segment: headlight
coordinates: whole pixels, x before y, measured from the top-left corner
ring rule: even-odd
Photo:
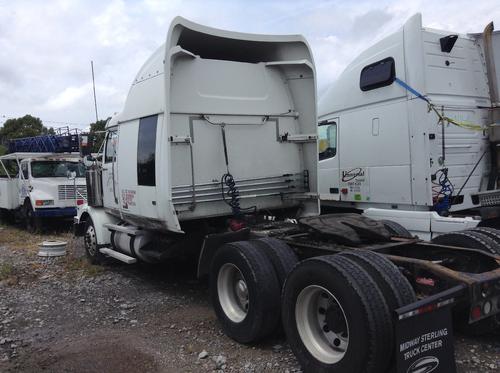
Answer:
[[[35,203],[36,206],[47,206],[54,205],[54,200],[36,200]]]

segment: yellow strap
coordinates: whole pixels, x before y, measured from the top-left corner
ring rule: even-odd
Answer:
[[[429,104],[429,111],[431,110],[435,112],[439,118],[439,119],[442,123],[447,122],[466,129],[476,131],[482,131],[487,130],[494,124],[491,124],[483,126],[469,122],[463,121],[458,121],[443,115],[436,109],[434,104]]]

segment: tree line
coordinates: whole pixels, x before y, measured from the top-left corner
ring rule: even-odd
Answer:
[[[8,147],[9,141],[13,139],[45,135],[52,135],[56,133],[53,127],[46,127],[40,118],[29,115],[17,118],[7,119],[0,129],[0,155],[6,154],[8,151]],[[92,151],[97,152],[104,138],[104,134],[98,131],[104,131],[107,120],[98,120],[98,121],[90,124],[90,134],[94,134],[93,139]]]

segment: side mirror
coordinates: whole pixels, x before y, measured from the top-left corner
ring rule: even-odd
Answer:
[[[90,155],[88,155],[83,158],[83,163],[86,168],[88,168],[92,166],[96,160],[95,158]]]

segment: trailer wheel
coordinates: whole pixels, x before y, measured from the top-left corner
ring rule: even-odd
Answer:
[[[223,245],[216,253],[211,263],[210,282],[210,293],[215,312],[226,335],[241,343],[249,343],[259,340],[276,330],[279,323],[280,309],[280,289],[277,277],[272,265],[264,253],[248,242],[240,241]]]
[[[406,238],[413,238],[413,235],[404,227],[400,224],[391,220],[380,220],[380,221],[389,232],[392,236],[394,236]]]
[[[459,247],[476,249],[495,254],[497,253],[496,249],[497,245],[495,242],[486,236],[468,231],[462,231],[456,232],[446,233],[442,235],[436,237],[431,240],[432,243]]]
[[[305,372],[386,372],[393,346],[393,333],[390,311],[378,286],[362,267],[345,257],[334,255],[311,258],[302,262],[295,267],[286,280],[282,298],[282,312],[283,324],[291,347]]]
[[[100,264],[104,261],[105,257],[99,250],[95,228],[92,220],[89,216],[86,220],[85,232],[84,237],[84,244],[85,250],[87,257],[92,264]]]
[[[275,238],[260,238],[249,242],[260,248],[271,262],[277,275],[280,288],[280,290],[285,282],[287,276],[299,261],[298,257],[288,244]]]

